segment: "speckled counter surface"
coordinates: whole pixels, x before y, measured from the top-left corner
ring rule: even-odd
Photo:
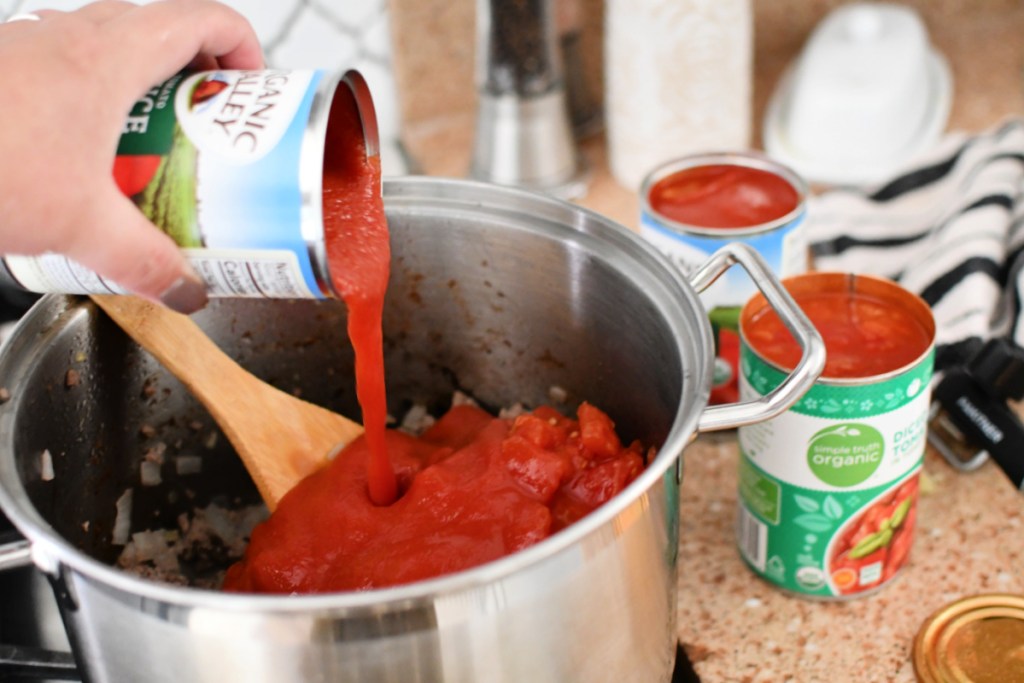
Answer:
[[[845,602],[816,602],[787,595],[755,576],[740,559],[733,537],[737,484],[737,447],[734,432],[701,436],[685,453],[681,517],[678,633],[697,674],[704,683],[866,683],[915,681],[911,657],[914,634],[930,613],[957,598],[983,592],[1024,592],[1024,498],[991,462],[972,474],[958,474],[933,452],[927,454],[916,536],[908,563],[896,580],[872,596]],[[471,86],[472,15],[469,0],[391,0],[401,47],[396,57],[402,88],[415,90],[406,101],[406,143],[427,174],[463,177],[467,168],[473,125]],[[955,92],[949,129],[972,132],[986,130],[1011,115],[1024,115],[1024,6],[1017,0],[916,0],[911,3],[923,11],[935,45],[947,56],[953,70]],[[798,51],[812,25],[840,1],[765,0],[755,3],[756,23],[754,116],[757,121],[782,71]],[[634,229],[638,223],[637,194],[618,185],[608,173],[600,135],[582,145],[593,171],[589,192],[581,203]],[[429,19],[450,37],[440,47],[421,29]]]
[[[680,534],[679,637],[702,682],[766,683],[771,682],[914,682],[911,658],[913,639],[921,623],[935,610],[960,597],[981,592],[1024,592],[1024,499],[991,462],[970,475],[958,473],[930,451],[926,458],[915,541],[907,564],[896,579],[871,596],[843,602],[822,602],[793,597],[756,577],[742,561],[732,539],[737,493],[737,445],[733,434],[703,435],[685,451]]]

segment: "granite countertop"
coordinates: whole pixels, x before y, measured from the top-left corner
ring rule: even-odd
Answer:
[[[818,602],[788,595],[755,576],[741,560],[734,542],[738,450],[734,431],[700,436],[685,452],[681,510],[678,634],[697,675],[705,682],[914,682],[911,658],[914,635],[931,612],[958,598],[982,592],[1024,592],[1024,498],[992,462],[967,475],[954,470],[930,449],[926,455],[915,541],[907,564],[896,579],[874,595],[845,602]],[[1021,78],[1024,48],[1018,39],[1024,27],[1024,8],[1007,6],[1000,12],[979,11],[968,17],[955,12],[962,5],[940,3],[931,24],[933,42],[947,56],[953,69],[955,92],[949,129],[972,132],[988,129],[1011,115],[1024,113],[1024,90]],[[406,145],[428,174],[464,176],[474,122],[471,114],[457,113],[406,129]],[[637,194],[618,185],[607,172],[603,140],[597,136],[581,145],[593,171],[589,191],[580,203],[635,230],[638,216]],[[754,115],[757,122],[780,73],[794,54],[791,40],[786,49],[761,46],[756,58]]]
[[[926,455],[915,540],[908,562],[899,575],[875,595],[844,602],[817,602],[787,595],[754,575],[741,560],[732,539],[736,496],[737,445],[733,435],[703,436],[684,453],[684,481],[681,499],[679,602],[679,636],[696,672],[704,682],[915,681],[911,657],[914,635],[928,615],[954,599],[981,592],[1024,592],[1024,543],[1024,499],[991,462],[971,474],[959,474],[930,450]]]

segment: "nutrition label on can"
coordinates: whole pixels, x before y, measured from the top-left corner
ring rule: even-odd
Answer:
[[[291,250],[187,249],[185,253],[192,266],[207,285],[209,296],[216,297],[285,298],[317,298],[308,286],[296,255]],[[31,291],[76,294],[127,294],[125,289],[62,255],[47,254],[35,257],[6,257],[6,264],[12,275],[20,284]]]
[[[228,250],[205,249],[201,250],[185,250],[191,264],[206,283],[210,296],[285,298],[314,298],[314,294],[307,285],[295,253],[287,250]]]

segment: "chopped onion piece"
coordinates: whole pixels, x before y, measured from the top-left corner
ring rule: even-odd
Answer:
[[[420,434],[435,423],[435,419],[428,412],[426,406],[421,404],[414,404],[406,413],[403,417],[400,427],[400,429],[408,433],[416,435]]]
[[[479,407],[476,401],[470,396],[458,390],[453,393],[452,402],[452,406],[458,406],[467,405],[477,407]]]
[[[162,483],[161,467],[160,463],[149,460],[144,460],[140,465],[140,480],[142,485],[148,487],[157,486]]]
[[[52,481],[55,477],[52,455],[48,449],[44,449],[40,456],[41,480],[45,481]]]
[[[124,545],[128,542],[130,534],[132,505],[133,497],[133,489],[129,488],[119,497],[115,504],[116,508],[116,515],[113,527],[112,536],[112,545]]]
[[[176,474],[181,475],[189,475],[201,473],[203,461],[200,456],[188,455],[182,455],[175,457]]]
[[[131,535],[131,539],[135,550],[135,559],[138,561],[146,561],[154,559],[167,551],[168,547],[166,536],[163,530],[158,530],[154,531],[147,531],[137,532]]]
[[[513,419],[527,412],[526,408],[521,403],[517,403],[512,406],[502,408],[499,412],[499,417],[503,419]]]
[[[568,398],[568,394],[567,390],[560,386],[556,385],[549,386],[548,395],[551,400],[558,403],[565,403]]]

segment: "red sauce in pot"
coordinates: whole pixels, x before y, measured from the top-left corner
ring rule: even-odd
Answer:
[[[694,227],[715,228],[745,228],[765,224],[787,215],[797,207],[799,200],[798,193],[790,183],[776,174],[747,166],[724,164],[714,164],[688,168],[676,172],[658,181],[649,192],[648,201],[655,212],[673,221]]]
[[[342,88],[332,105],[324,167],[323,208],[328,256],[335,287],[349,308],[348,329],[356,354],[356,383],[366,431],[324,467],[299,483],[281,499],[271,517],[255,529],[243,559],[228,569],[223,588],[240,592],[303,593],[371,589],[402,584],[459,571],[499,558],[533,544],[576,521],[623,490],[645,465],[639,442],[623,447],[607,414],[583,403],[574,421],[547,407],[513,419],[495,418],[475,407],[455,407],[419,438],[385,429],[386,409],[381,321],[390,260],[387,229],[380,189],[379,158],[367,160],[356,105],[347,89]]]
[[[822,378],[868,378],[894,371],[904,367],[920,358],[931,345],[931,333],[915,318],[890,301],[863,293],[826,291],[794,293],[794,298],[822,336],[825,343],[827,360]],[[744,325],[743,331],[749,345],[763,357],[784,369],[792,369],[799,361],[802,351],[774,311],[766,307]]]
[[[395,431],[386,433],[387,448],[404,492],[392,506],[377,506],[366,496],[367,464],[372,457],[366,440],[357,440],[325,467],[302,481],[281,500],[272,517],[256,528],[243,560],[230,567],[223,587],[231,592],[306,593],[371,589],[413,582],[466,569],[504,556],[537,542],[576,521],[618,493],[641,472],[644,462],[638,442],[623,448],[609,418],[599,409],[583,403],[575,421],[546,406],[511,420],[493,417],[474,406],[456,406],[419,438]]]
[[[324,165],[323,207],[328,257],[335,287],[349,308],[348,329],[356,354],[356,383],[366,431],[327,466],[305,479],[282,498],[272,516],[255,530],[243,559],[229,569],[224,584],[226,591],[300,593],[369,589],[406,583],[466,569],[496,559],[537,542],[577,520],[621,491],[644,467],[640,444],[622,447],[610,419],[598,409],[583,403],[575,421],[545,407],[513,420],[494,418],[475,407],[455,407],[419,438],[385,430],[386,408],[381,321],[390,260],[386,222],[380,192],[379,158],[367,159],[355,101],[343,87],[332,105]]]

